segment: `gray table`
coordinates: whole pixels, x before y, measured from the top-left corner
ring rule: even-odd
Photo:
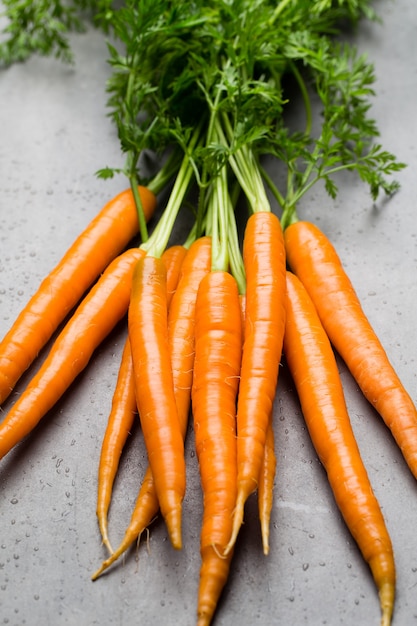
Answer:
[[[171,550],[163,523],[153,525],[148,544],[131,550],[123,561],[94,584],[89,578],[106,554],[100,541],[95,514],[98,457],[126,330],[122,323],[94,356],[88,368],[31,437],[0,463],[0,623],[14,625],[172,624],[193,625],[199,566],[199,529],[201,498],[192,434],[187,439],[188,486],[184,507],[184,547],[180,554]],[[100,183],[93,174],[100,166],[121,164],[118,141],[106,112],[105,80],[109,73],[105,43],[99,32],[72,37],[77,60],[73,69],[51,60],[34,59],[0,73],[0,335],[4,334],[37,285],[101,206],[126,185],[122,178]],[[292,385],[284,370],[281,374],[275,409],[278,466],[271,526],[271,549],[269,557],[262,556],[255,500],[249,502],[229,582],[217,611],[216,626],[271,624],[346,625],[379,623],[378,599],[371,576],[336,508],[324,473],[310,444]],[[379,124],[382,144],[410,166],[398,175],[402,190],[389,201],[372,202],[365,187],[348,176],[340,178],[340,195],[333,206],[322,189],[315,189],[299,208],[302,216],[317,222],[335,243],[370,318],[407,388],[416,399],[417,221],[415,204],[417,68],[417,19],[414,0],[382,0],[376,4],[385,24],[361,25],[357,43],[375,64],[377,79],[373,113]],[[387,429],[364,400],[343,364],[339,363],[355,434],[394,543],[399,584],[393,625],[406,626],[417,622],[417,487]],[[146,461],[140,430],[136,428],[124,452],[110,515],[110,536],[116,545],[127,524]],[[17,394],[24,388],[30,374],[18,385]]]

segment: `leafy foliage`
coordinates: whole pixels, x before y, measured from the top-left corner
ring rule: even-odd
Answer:
[[[369,0],[214,0],[177,3],[170,0],[126,0],[116,7],[108,0],[74,0],[65,4],[57,0],[18,1],[5,3],[9,25],[5,28],[9,38],[0,49],[3,63],[24,59],[34,52],[71,60],[67,36],[70,31],[83,29],[87,17],[113,37],[108,44],[109,61],[112,71],[107,87],[109,114],[117,127],[121,150],[126,156],[125,172],[133,185],[140,177],[140,157],[146,150],[160,154],[174,145],[187,154],[190,139],[197,127],[201,128],[201,141],[197,142],[190,156],[203,197],[208,184],[228,163],[254,205],[267,201],[259,181],[259,162],[265,154],[272,155],[287,167],[286,189],[274,190],[283,212],[291,212],[300,198],[321,178],[331,198],[338,194],[334,174],[343,169],[354,170],[368,186],[374,199],[381,190],[391,194],[398,186],[388,178],[404,165],[375,141],[380,132],[370,114],[370,100],[373,96],[374,70],[364,55],[359,55],[351,44],[340,42],[338,35],[364,18],[377,19]],[[293,78],[305,107],[306,127],[304,131],[288,128],[286,112],[292,106],[294,95],[285,90],[288,77]],[[100,171],[101,177],[109,177],[121,170],[107,167]]]

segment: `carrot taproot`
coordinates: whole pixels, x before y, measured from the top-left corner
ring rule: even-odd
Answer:
[[[272,411],[268,421],[263,459],[258,482],[258,508],[261,527],[261,532],[263,551],[266,556],[269,552],[269,533],[270,519],[273,502],[273,498],[274,482],[276,470],[276,464],[275,445],[273,423],[273,416]],[[246,298],[244,294],[240,294],[239,299],[240,299],[242,319],[242,327],[244,327]]]
[[[287,272],[287,317],[284,341],[284,354],[298,394],[302,410],[311,439],[320,460],[324,467],[337,504],[347,525],[372,573],[379,593],[382,616],[381,626],[389,626],[392,616],[395,592],[395,567],[392,543],[379,504],[375,496],[354,435],[347,409],[343,390],[333,349],[313,303],[302,283],[293,273]]]
[[[246,276],[245,335],[243,347],[242,364],[237,411],[238,492],[232,533],[227,549],[229,551],[235,542],[243,520],[245,503],[250,494],[256,490],[263,458],[267,428],[275,397],[285,324],[285,256],[283,235],[279,220],[276,215],[268,211],[261,211],[251,215],[246,226],[243,245],[243,257]]]
[[[167,283],[167,304],[168,310],[177,286],[180,274],[181,266],[188,251],[186,247],[182,245],[172,245],[165,250],[161,256],[166,266],[167,272],[166,285]]]
[[[201,562],[197,612],[197,626],[207,626],[211,623],[220,596],[228,577],[233,550],[226,555],[225,550],[232,531],[232,522],[237,493],[236,406],[242,351],[242,335],[240,306],[237,285],[232,275],[224,271],[212,271],[201,281],[197,296],[195,328],[195,355],[192,391],[192,406],[196,452],[198,457],[203,495],[203,515],[200,542]]]
[[[273,502],[274,481],[276,470],[276,465],[275,442],[273,424],[273,417],[272,411],[268,422],[263,459],[260,473],[258,481],[258,507],[261,530],[263,552],[266,556],[269,552],[270,519]]]
[[[137,409],[133,373],[133,365],[129,338],[127,338],[123,348],[119,370],[115,388],[113,395],[111,409],[104,435],[101,448],[98,472],[97,499],[96,511],[99,527],[103,542],[110,553],[114,552],[108,536],[108,515],[112,494],[113,485],[117,472],[121,455],[128,436],[132,428]]]
[[[173,375],[174,391],[182,435],[185,437],[188,421],[193,373],[194,355],[194,339],[195,305],[198,287],[203,277],[209,272],[211,263],[211,237],[203,236],[193,242],[190,247],[181,267],[177,288],[171,302],[168,313],[168,339],[170,348],[171,364]],[[128,526],[119,545],[92,576],[94,581],[119,558],[141,535],[157,515],[159,510],[159,503],[156,493],[152,472],[149,465],[144,476]]]
[[[306,221],[298,221],[287,227],[284,234],[289,265],[305,286],[318,311],[322,323],[334,347],[346,364],[366,398],[380,415],[396,441],[413,475],[417,479],[417,410],[414,402],[402,383],[363,309],[352,284],[333,245],[325,234],[315,225]]]
[[[97,505],[96,509],[100,532],[104,543],[110,554],[114,552],[108,536],[108,524],[107,517],[111,499],[113,485],[117,472],[122,451],[133,424],[137,410],[134,381],[132,356],[129,337],[127,337],[122,354],[119,372],[113,396],[111,409],[102,444],[98,474]],[[166,266],[167,274],[167,293],[168,305],[176,289],[181,271],[181,266],[188,250],[182,245],[168,247],[161,257]]]
[[[39,369],[0,424],[0,458],[4,457],[12,448],[31,432],[48,411],[55,405],[76,378],[87,365],[94,351],[127,312],[129,304],[133,273],[136,262],[146,253],[138,248],[131,248],[120,255],[110,263],[100,278],[81,302],[75,312],[57,338],[45,360]]]
[[[135,384],[136,401],[150,466],[154,478],[156,492],[161,512],[166,524],[172,545],[177,549],[181,549],[181,522],[182,502],[185,491],[185,470],[184,443],[180,427],[174,391],[168,339],[168,319],[166,283],[166,268],[162,259],[148,254],[142,257],[135,266],[128,317],[128,329],[132,353]]]
[[[202,279],[209,273],[211,265],[211,238],[207,236],[201,236],[191,245],[183,264],[177,290],[172,300],[168,316],[168,338],[170,349],[171,366],[173,375],[175,396],[181,428],[184,438],[186,431],[191,400],[191,392],[195,352],[195,336],[194,332],[196,300],[198,289]]]
[[[127,188],[107,203],[76,239],[59,262],[43,281],[22,310],[0,344],[0,405],[4,402],[14,388],[19,379],[28,368],[68,314],[77,304],[86,291],[106,267],[128,244],[138,231],[138,220],[137,211],[131,190]],[[139,191],[146,219],[152,217],[156,204],[156,199],[153,193],[145,187],[140,186]]]

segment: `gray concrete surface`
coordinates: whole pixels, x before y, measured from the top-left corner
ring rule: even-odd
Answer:
[[[0,463],[0,623],[17,626],[173,624],[191,626],[194,620],[199,564],[199,524],[202,504],[192,434],[187,439],[188,488],[184,506],[184,548],[179,554],[170,548],[163,523],[157,521],[152,527],[148,543],[130,551],[122,562],[94,584],[89,578],[105,556],[95,517],[97,464],[125,332],[123,323],[97,352],[86,371],[31,436]],[[77,61],[72,70],[52,60],[36,59],[0,72],[0,335],[4,334],[37,285],[104,202],[126,186],[122,178],[100,183],[93,174],[100,166],[121,164],[117,138],[105,111],[105,81],[109,72],[105,44],[99,33],[72,37]],[[250,501],[230,577],[215,619],[216,626],[292,625],[327,626],[378,625],[379,619],[378,599],[370,573],[335,507],[326,478],[308,438],[291,381],[283,369],[276,400],[275,415],[278,465],[271,525],[271,549],[269,557],[262,556],[255,501]],[[315,189],[300,207],[301,216],[317,221],[334,242],[369,315],[405,385],[416,399],[417,225],[415,193],[417,118],[417,15],[414,0],[382,0],[376,3],[384,24],[361,25],[357,45],[375,64],[377,79],[373,113],[379,124],[382,144],[410,166],[398,175],[402,189],[390,202],[372,202],[364,186],[347,176],[340,178],[340,196],[333,205],[321,189]],[[340,370],[355,433],[394,543],[398,581],[394,626],[417,624],[417,487],[387,429],[364,400],[342,362]],[[140,431],[135,429],[123,456],[110,515],[110,536],[116,545],[127,523],[146,462]],[[31,370],[2,409],[5,413],[30,377]]]

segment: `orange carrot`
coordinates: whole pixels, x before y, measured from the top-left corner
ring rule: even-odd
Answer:
[[[266,434],[275,396],[285,323],[285,258],[283,237],[279,220],[273,213],[264,211],[252,214],[248,221],[244,237],[243,254],[246,276],[246,314],[241,376],[237,412],[238,495],[234,516],[233,531],[227,549],[230,550],[236,539],[243,519],[245,503],[250,494],[256,490],[264,453]]]
[[[94,351],[126,313],[128,309],[134,268],[139,258],[145,254],[142,250],[135,248],[127,251],[112,261],[100,278],[83,300],[54,343],[46,359],[27,387],[10,410],[0,425],[0,458],[4,457],[12,448],[32,431],[38,423],[62,396],[81,371],[86,367]]]
[[[108,512],[110,505],[114,481],[116,476],[122,451],[133,424],[137,409],[134,383],[132,358],[129,338],[126,339],[123,351],[117,380],[113,396],[111,409],[102,444],[98,472],[97,503],[96,510],[99,526],[103,542],[111,554],[113,550],[108,535]]]
[[[267,429],[263,460],[259,477],[258,486],[258,509],[261,526],[261,530],[263,549],[265,555],[269,554],[269,533],[270,519],[273,501],[274,482],[276,469],[276,461],[274,435],[273,422],[271,413]]]
[[[165,250],[161,256],[166,266],[167,272],[167,277],[166,281],[167,285],[167,303],[168,311],[173,296],[175,292],[180,274],[181,266],[188,251],[186,247],[182,245],[172,245]]]
[[[242,352],[242,337],[240,305],[236,281],[229,273],[222,271],[213,271],[201,281],[197,296],[195,330],[196,343],[192,397],[196,451],[198,456],[204,501],[204,506],[200,545],[201,559],[200,580],[198,596],[197,621],[198,626],[208,626],[211,622],[220,596],[228,576],[233,550],[226,556],[224,551],[232,531],[232,519],[237,495],[236,404]]]
[[[103,541],[111,555],[113,551],[108,537],[107,516],[110,504],[113,485],[117,472],[122,451],[134,421],[134,417],[137,411],[134,381],[133,366],[129,337],[127,337],[122,355],[119,373],[113,397],[112,406],[103,440],[99,463],[98,480],[97,514],[99,526]],[[169,278],[167,282],[167,297],[169,302],[175,292],[180,275],[182,262],[185,257],[187,250],[184,246],[172,246],[165,251],[161,257],[165,264]]]
[[[366,398],[381,416],[395,439],[413,475],[417,478],[417,412],[415,404],[404,387],[390,362],[386,353],[364,312],[350,280],[345,271],[335,249],[326,236],[313,224],[300,220],[288,227],[285,232],[285,241],[289,265],[305,286],[318,311],[322,323],[333,345],[347,365]]]
[[[198,287],[202,278],[210,271],[211,255],[211,239],[207,237],[201,237],[192,243],[181,267],[180,276],[177,288],[171,302],[168,314],[168,337],[170,348],[175,396],[182,435],[185,437],[188,422],[194,359],[194,336],[195,304]],[[122,540],[117,549],[102,564],[92,577],[93,581],[120,557],[143,532],[157,515],[159,510],[159,503],[156,493],[152,472],[148,466],[141,486],[130,521]]]
[[[147,255],[139,260],[135,268],[128,319],[128,323],[133,362],[137,406],[161,512],[166,524],[173,548],[181,549],[181,516],[182,502],[185,491],[185,470],[184,443],[180,427],[174,392],[168,337],[166,274],[166,267],[161,258]]]
[[[85,292],[107,266],[127,245],[138,232],[138,221],[137,212],[131,189],[122,192],[106,204],[74,242],[60,261],[40,285],[0,343],[0,405],[7,398],[22,375],[31,364],[67,315],[79,301]],[[152,217],[156,204],[156,199],[153,193],[145,187],[139,187],[140,194],[146,219]]]
[[[287,277],[287,318],[284,342],[284,353],[299,396],[302,410],[313,444],[326,471],[337,504],[365,560],[369,564],[379,593],[382,616],[382,626],[390,625],[395,593],[395,568],[392,545],[378,502],[374,494],[355,439],[347,410],[342,386],[334,354],[329,340],[313,304],[301,281],[289,271]]]
[[[269,530],[271,510],[272,511],[274,482],[276,469],[276,461],[273,422],[271,413],[268,423],[262,464],[258,484],[258,508],[261,527],[261,531],[263,551],[266,556],[269,552]],[[245,310],[245,306],[246,298],[242,293],[240,299],[242,318],[243,329],[244,328]]]
[[[168,318],[168,335],[176,401],[181,428],[184,438],[186,431],[191,399],[191,391],[195,353],[195,337],[194,333],[196,300],[199,285],[204,276],[209,273],[211,264],[211,237],[206,236],[198,238],[191,246],[183,265],[177,291],[172,300]]]

